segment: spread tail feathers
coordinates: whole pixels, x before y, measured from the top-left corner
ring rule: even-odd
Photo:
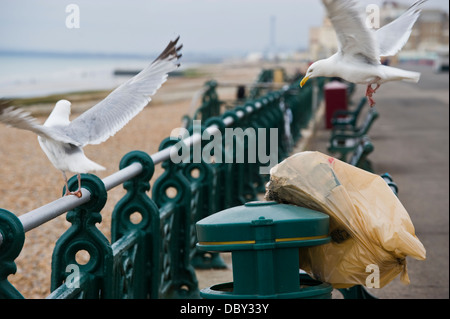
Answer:
[[[404,71],[405,73],[403,79],[405,81],[416,83],[418,83],[420,79],[421,75],[421,73],[417,72],[408,71]]]
[[[399,81],[401,80],[415,83],[419,82],[421,74],[422,73],[404,70],[398,68],[390,67],[387,66],[382,69],[384,74],[385,74],[387,81]]]

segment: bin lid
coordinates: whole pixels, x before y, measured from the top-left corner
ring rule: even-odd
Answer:
[[[326,84],[325,83],[324,89],[327,90],[346,90],[348,87],[348,85],[344,83],[337,81],[332,81]]]
[[[198,247],[205,250],[226,251],[230,250],[255,248],[266,249],[285,246],[309,246],[323,244],[330,240],[328,235],[329,227],[329,215],[306,208],[287,204],[280,204],[274,201],[257,201],[247,203],[243,205],[224,210],[209,216],[197,222],[196,227],[197,231]]]

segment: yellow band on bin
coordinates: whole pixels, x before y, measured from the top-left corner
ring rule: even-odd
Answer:
[[[301,237],[287,238],[283,238],[275,239],[275,242],[279,242],[296,241],[300,241],[311,240],[327,238],[329,236],[327,235],[321,235],[319,236]]]
[[[199,242],[200,245],[224,245],[247,244],[254,244],[257,242],[254,240],[250,240],[246,241],[233,241],[215,242]]]
[[[254,244],[257,242],[254,240],[248,240],[246,241],[233,241],[213,242],[199,242],[200,245],[206,245],[204,246],[213,245],[229,245],[250,244]],[[327,238],[328,235],[322,235],[318,236],[302,237],[284,238],[281,238],[275,239],[275,242],[301,241]]]

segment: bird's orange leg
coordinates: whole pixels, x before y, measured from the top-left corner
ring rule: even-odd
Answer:
[[[78,182],[78,190],[74,192],[69,191],[68,182],[67,177],[64,171],[61,173],[63,173],[64,181],[65,181],[66,191],[64,196],[73,195],[78,196],[76,197],[80,198],[82,197],[81,186],[81,175],[79,174],[77,174]]]
[[[373,93],[377,93],[375,92],[380,88],[380,84],[377,84],[376,88],[374,90],[373,88]]]
[[[75,193],[74,191],[74,195],[78,197],[79,198],[83,197],[82,196],[81,187],[81,175],[79,174],[77,174],[78,182],[78,189]]]
[[[371,85],[372,84],[368,84],[366,92],[366,97],[368,98],[370,107],[373,107],[375,104],[375,102],[372,97],[373,95],[380,86],[378,83],[377,86],[374,90]]]
[[[68,180],[66,175],[64,171],[62,171],[63,176],[65,184],[65,188],[66,190],[64,196],[70,195],[70,193],[68,185]]]

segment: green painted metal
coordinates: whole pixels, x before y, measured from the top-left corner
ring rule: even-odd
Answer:
[[[57,241],[53,252],[52,259],[51,290],[53,292],[63,284],[65,286],[53,294],[51,298],[57,298],[66,294],[65,288],[76,290],[72,293],[78,297],[83,298],[112,298],[113,286],[111,277],[113,262],[113,256],[111,246],[108,240],[96,226],[102,219],[100,212],[107,200],[107,193],[103,183],[99,178],[94,175],[88,174],[82,174],[82,187],[88,190],[91,195],[90,201],[68,212],[66,218],[72,225]],[[78,284],[72,281],[64,283],[69,275],[68,269],[75,269],[84,278],[83,282]],[[86,251],[89,255],[89,260],[85,264],[77,259],[77,253],[81,251]],[[77,189],[77,178],[75,176],[68,181],[69,189]]]
[[[393,180],[392,176],[388,173],[383,173],[385,174],[380,175],[386,182],[391,189],[393,190],[394,194],[398,196],[399,189],[397,185]]]
[[[351,152],[355,150],[358,145],[360,140],[366,135],[367,135],[371,127],[376,120],[379,116],[378,112],[375,108],[371,108],[367,114],[365,119],[361,126],[349,131],[336,129],[332,131],[329,141],[328,151],[332,153],[340,153],[340,160],[346,161],[347,155]]]
[[[123,186],[127,191],[126,195],[117,203],[112,214],[111,231],[111,239],[114,258],[113,273],[116,278],[114,290],[116,298],[140,299],[145,298],[158,298],[159,266],[155,261],[159,259],[159,210],[155,203],[148,197],[147,193],[150,189],[150,181],[153,176],[155,169],[153,161],[149,155],[140,151],[133,151],[124,156],[118,168],[122,169],[135,162],[139,162],[143,168],[142,172],[132,179],[125,182]]]
[[[331,122],[333,128],[336,128],[355,131],[362,110],[367,103],[367,97],[363,97],[358,104],[353,110],[337,110],[333,115]]]
[[[232,298],[331,298],[332,285],[319,282],[312,283],[310,278],[299,275],[299,248],[324,244],[330,241],[328,234],[329,228],[329,216],[325,214],[301,207],[273,202],[260,202],[256,201],[222,211],[205,218],[197,222],[198,242],[199,249],[210,251],[228,251],[232,252],[233,272],[233,282],[214,286],[201,291],[202,297],[215,299]]]
[[[252,200],[256,198],[256,192],[253,186],[251,172],[252,172],[252,168],[255,164],[248,161],[249,151],[249,140],[246,138],[241,139],[237,135],[233,137],[233,149],[229,149],[230,145],[223,145],[223,150],[222,159],[224,172],[225,184],[232,186],[226,191],[225,195],[226,207],[231,207],[244,204],[247,200]],[[234,120],[233,126],[228,128],[229,129],[238,130],[244,134],[248,131],[248,116],[245,108],[237,108],[234,110],[226,112],[221,116],[224,118],[231,116]],[[243,160],[240,162],[237,158],[239,152],[243,152]],[[245,115],[240,119],[237,115],[237,111],[242,111]],[[229,159],[229,154],[232,154],[233,158]]]
[[[163,162],[162,166],[165,170],[163,174],[155,181],[153,188],[152,196],[160,211],[160,228],[161,254],[159,262],[161,269],[161,274],[159,292],[158,298],[193,298],[198,297],[198,288],[197,281],[194,269],[190,262],[192,248],[195,244],[194,226],[191,225],[191,219],[194,219],[198,211],[199,182],[191,183],[186,177],[183,172],[183,165],[176,164],[169,159]],[[164,149],[171,146],[180,141],[167,138],[160,144],[160,150]]]
[[[4,209],[0,209],[0,231],[3,241],[2,245],[0,247],[0,299],[21,299],[24,297],[8,282],[8,276],[15,273],[17,269],[16,265],[14,261],[21,252],[25,238],[25,234],[20,220],[12,213]]]
[[[271,69],[263,69],[258,76],[256,83],[268,83],[272,82],[273,78],[273,70]],[[256,86],[255,87],[251,89],[249,97],[251,98],[249,99],[255,99],[263,95],[264,90],[260,87]]]
[[[225,161],[227,153],[224,144],[218,155],[211,149],[211,156],[222,160],[215,163],[195,162],[192,157],[193,151],[192,146],[190,162],[176,164],[169,160],[162,163],[163,174],[154,181],[150,197],[149,193],[155,167],[151,157],[144,152],[134,151],[124,155],[119,168],[124,168],[137,161],[142,165],[142,173],[122,184],[127,193],[113,208],[111,224],[111,240],[107,239],[95,225],[102,221],[101,212],[108,197],[103,183],[96,175],[82,174],[82,187],[88,190],[91,196],[90,201],[68,212],[66,218],[72,224],[56,243],[52,258],[51,293],[47,298],[130,298],[196,298],[200,297],[194,268],[222,268],[226,266],[217,252],[206,252],[197,248],[196,222],[214,213],[255,200],[258,194],[265,191],[264,186],[268,176],[262,176],[258,169],[268,163],[248,162],[249,140],[236,138],[233,148],[243,146],[245,156],[243,163],[238,163],[235,151],[229,162]],[[216,90],[218,84],[213,81],[206,83],[207,89],[201,105],[208,105],[211,112],[202,114],[202,134],[209,125],[216,125],[224,137],[226,127],[222,119],[231,116],[234,121],[232,128],[260,130],[265,128],[267,136],[256,134],[257,138],[265,138],[267,153],[271,148],[271,141],[268,137],[270,127],[278,130],[278,161],[283,160],[291,151],[294,138],[300,138],[300,130],[305,127],[307,117],[302,113],[311,111],[312,90],[300,90],[298,81],[294,82],[289,88],[275,91],[261,91],[255,99],[243,101],[241,105],[223,114],[217,112],[220,102]],[[13,214],[5,210],[0,210],[0,232],[2,240],[0,248],[0,298],[24,298],[8,281],[7,277],[16,271],[15,260],[20,253],[24,242],[24,231],[19,219]],[[167,138],[160,144],[160,151],[180,141]],[[79,251],[88,251],[89,259],[86,264],[78,258]],[[75,176],[69,180],[69,189],[77,189],[77,180]],[[287,109],[292,113],[292,121],[286,126]],[[186,121],[186,127],[193,133],[192,122]],[[270,80],[270,71],[267,71],[262,81]],[[200,148],[204,149],[209,141],[202,141]],[[286,139],[289,134],[292,140]]]
[[[184,165],[183,172],[186,178],[192,183],[198,183],[199,187],[199,191],[197,213],[191,222],[195,224],[196,221],[222,209],[224,206],[223,196],[224,166],[220,163],[205,162],[205,158],[201,157],[199,162],[194,160],[194,146],[190,146],[190,158],[188,163]],[[225,263],[218,253],[207,253],[199,251],[194,248],[194,252],[192,256],[191,265],[198,269],[208,269],[212,268],[219,269],[223,269],[227,267]],[[200,147],[203,151],[209,141],[202,139]],[[204,136],[206,127],[202,126],[198,129]],[[215,156],[213,147],[209,154],[212,158]],[[196,243],[196,234],[193,234],[194,239]],[[195,128],[191,127],[191,135]],[[216,154],[221,157],[224,154]]]
[[[359,143],[351,156],[349,160],[349,164],[365,170],[371,172],[373,172],[372,162],[368,158],[369,154],[373,152],[374,147],[368,136],[363,136],[359,142]]]
[[[281,80],[286,81],[287,78],[285,70],[282,68],[275,68],[273,69],[265,69],[261,70],[255,82],[255,86],[251,88],[249,95],[249,99],[252,100],[259,98],[268,94],[272,89],[271,89],[269,85],[268,87],[258,86],[258,84],[270,83],[274,82],[276,76],[275,75],[276,72],[281,72],[282,76]]]
[[[194,120],[201,119],[203,122],[212,117],[220,115],[221,111],[221,106],[224,102],[220,101],[217,92],[217,82],[213,80],[205,82],[205,90],[202,96],[202,103],[200,107],[196,111],[193,117]]]
[[[248,177],[245,181],[245,184],[247,196],[247,200],[254,200],[257,193],[261,193],[265,191],[265,185],[267,178],[260,173],[259,168],[265,164],[260,161],[258,156],[255,163],[247,163],[247,171]],[[263,143],[258,139],[266,138],[266,143],[265,142],[266,152],[271,149],[267,147],[269,147],[270,140],[267,141],[268,136],[267,131],[264,132],[265,136],[260,135],[262,129],[266,129],[265,125],[269,123],[267,123],[263,108],[259,109],[256,108],[256,104],[261,102],[256,101],[254,102],[246,102],[244,109],[250,107],[253,111],[245,118],[246,124],[246,128],[253,129],[256,134],[257,140],[255,145],[262,145],[259,143]],[[248,144],[245,150],[248,151]]]

